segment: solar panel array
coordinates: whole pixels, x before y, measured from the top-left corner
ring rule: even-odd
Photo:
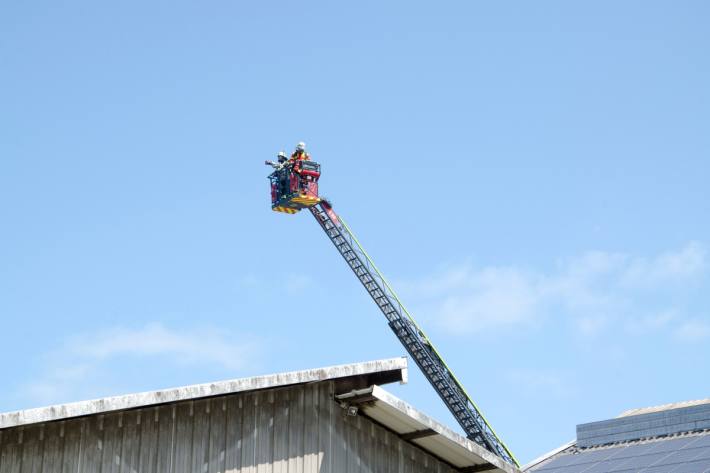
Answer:
[[[674,433],[696,431],[710,428],[710,404],[697,405],[623,417],[577,425],[577,447],[586,447],[674,434]]]
[[[710,473],[710,433],[700,435],[694,435],[642,443],[637,443],[612,447],[588,449],[582,450],[575,453],[561,454],[555,457],[550,461],[532,470],[536,473],[673,473]]]

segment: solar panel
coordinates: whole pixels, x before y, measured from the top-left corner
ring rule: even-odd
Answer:
[[[663,465],[659,466],[656,466],[650,467],[640,470],[632,470],[634,471],[646,473],[669,473],[674,472],[674,467],[670,467],[667,465]]]
[[[680,465],[674,469],[669,471],[673,473],[702,473],[710,471],[710,460],[700,460],[702,461],[697,461],[685,463]]]
[[[562,455],[554,459],[537,471],[546,472],[548,471],[557,473],[556,468],[571,466],[575,466],[575,469],[570,471],[580,471],[580,466],[595,463],[607,459],[613,455],[616,454],[625,447],[621,447],[619,448],[613,448],[597,450],[575,454]]]
[[[659,453],[644,455],[628,458],[626,462],[623,464],[619,470],[609,470],[612,471],[622,471],[630,468],[638,472],[640,469],[648,467],[655,464],[667,456],[669,454],[664,452],[665,453]]]
[[[658,448],[659,444],[658,442],[651,442],[653,443],[648,443],[636,445],[631,445],[627,446],[624,450],[615,455],[615,458],[623,458],[637,456],[652,453],[654,449]]]
[[[603,448],[582,450],[577,453],[559,455],[540,468],[533,470],[542,473],[710,473],[710,434],[663,439],[642,443]]]
[[[569,465],[571,466],[567,466],[550,470],[545,470],[543,471],[548,471],[551,473],[579,473],[583,471],[586,473],[586,467],[578,465]],[[538,470],[541,471],[543,470]]]
[[[539,469],[535,471],[548,471],[549,469],[556,468],[569,465],[569,464],[574,462],[576,455],[570,454],[565,454],[554,458],[548,463],[544,465]]]
[[[618,454],[627,447],[619,447],[615,448],[608,448],[581,453],[574,456],[578,458],[576,458],[573,464],[593,463],[605,460],[613,457]]]
[[[668,435],[700,429],[710,428],[710,402],[700,405],[696,405],[640,414],[577,425],[577,446],[586,447],[616,442]]]
[[[703,448],[690,448],[686,449],[683,449],[677,452],[670,453],[667,457],[663,458],[660,464],[672,464],[688,462],[696,459],[704,450]]]
[[[586,473],[606,473],[612,471],[617,471],[623,468],[623,464],[628,462],[628,457],[627,459],[611,460],[600,462],[592,466],[588,469],[583,470]]]
[[[688,446],[693,443],[698,441],[699,437],[691,436],[693,437],[684,437],[682,438],[665,440],[657,442],[658,446],[657,448],[653,450],[654,453],[659,452],[668,451],[666,452],[675,451],[684,448]]]

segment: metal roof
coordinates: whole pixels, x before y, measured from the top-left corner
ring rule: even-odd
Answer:
[[[0,413],[0,430],[24,425],[65,419],[162,404],[231,394],[241,392],[274,388],[291,385],[338,379],[341,391],[360,388],[376,384],[386,384],[394,382],[407,383],[407,358],[402,357],[365,362],[260,376],[215,382],[105,398],[4,413]]]
[[[485,471],[495,471],[509,473],[519,473],[519,470],[477,444],[469,440],[384,390],[376,385],[396,382],[407,383],[407,358],[401,357],[367,362],[202,384],[72,403],[0,414],[0,430],[41,423],[198,399],[210,398],[248,391],[265,390],[301,384],[334,381],[336,385],[336,400],[344,407],[356,408],[351,414],[361,414],[396,434],[404,440],[413,444],[464,472]]]
[[[710,432],[695,433],[628,442],[599,447],[583,448],[573,446],[523,471],[546,473],[673,473],[710,473]]]
[[[377,386],[367,388],[336,396],[345,408],[352,406],[357,408],[361,413],[423,449],[464,471],[492,471],[514,473],[520,471],[477,444],[463,437],[432,418]]]
[[[699,401],[691,401],[652,408],[637,409],[628,411],[618,418],[578,425],[576,441],[566,445],[526,465],[523,471],[548,473],[604,473],[609,472],[642,473],[701,473],[710,472],[710,403]]]

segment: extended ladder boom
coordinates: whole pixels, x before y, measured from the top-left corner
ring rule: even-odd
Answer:
[[[390,327],[420,368],[428,380],[466,433],[467,437],[508,462],[517,466],[517,462],[512,454],[500,440],[436,350],[430,341],[418,326],[360,244],[348,226],[332,209],[329,203],[324,201],[309,208],[313,215],[387,319]]]

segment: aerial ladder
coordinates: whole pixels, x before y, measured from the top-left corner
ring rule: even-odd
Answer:
[[[469,439],[511,464],[520,466],[514,456],[500,439],[429,339],[407,310],[345,221],[336,213],[328,200],[318,196],[318,179],[320,175],[320,165],[311,161],[298,162],[299,172],[295,173],[289,166],[278,168],[270,176],[272,195],[272,210],[292,214],[304,209],[308,209],[385,317],[390,327],[459,424]]]

